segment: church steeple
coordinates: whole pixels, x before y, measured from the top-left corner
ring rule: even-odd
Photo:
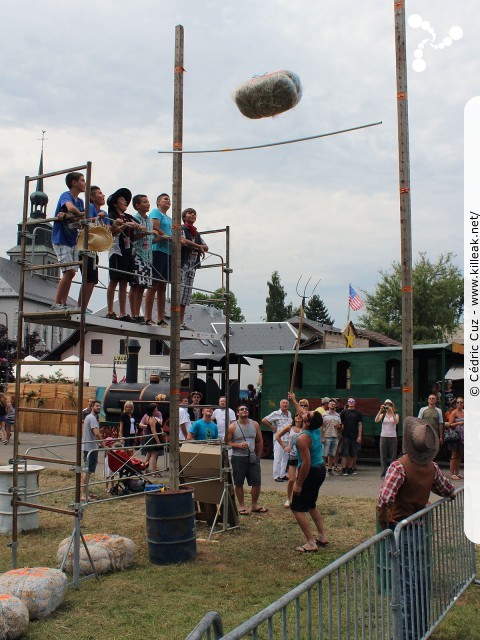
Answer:
[[[43,178],[39,177],[37,181],[37,186],[36,191],[32,192],[30,196],[31,207],[30,210],[30,217],[34,219],[46,219],[46,209],[48,202],[48,196],[43,191]],[[46,131],[42,129],[41,147],[41,151],[38,174],[40,177],[43,173],[43,156],[45,135]]]

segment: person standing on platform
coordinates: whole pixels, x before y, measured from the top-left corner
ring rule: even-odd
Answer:
[[[245,506],[243,486],[246,478],[248,484],[251,488],[251,513],[266,513],[268,509],[258,506],[258,501],[261,489],[261,472],[260,459],[263,446],[261,431],[258,423],[250,419],[248,413],[248,407],[242,403],[237,410],[238,418],[228,426],[228,439],[232,452],[231,460],[235,493],[239,506],[239,515],[246,515],[250,513]]]
[[[172,218],[166,214],[171,206],[170,196],[165,193],[161,193],[157,198],[157,207],[151,211],[149,216],[152,221],[153,229],[158,235],[154,238],[152,243],[153,259],[153,286],[147,290],[145,298],[145,325],[154,325],[153,316],[153,305],[156,296],[157,304],[157,323],[160,327],[165,328],[169,326],[165,319],[165,308],[167,284],[171,281],[171,254]]]
[[[109,196],[107,201],[109,218],[112,220],[111,229],[114,240],[113,245],[109,252],[109,273],[110,279],[107,291],[107,319],[117,319],[127,322],[132,322],[132,317],[126,313],[127,285],[135,282],[134,275],[133,244],[137,236],[137,232],[143,233],[139,224],[126,212],[132,198],[131,191],[125,188],[121,188]],[[114,311],[114,299],[117,284],[119,288],[118,299],[120,317],[118,318]]]
[[[235,414],[233,410],[229,408],[228,411],[228,420],[226,425],[225,421],[225,417],[227,404],[226,396],[219,397],[219,403],[220,407],[214,410],[212,415],[213,420],[217,425],[218,430],[219,438],[223,441],[225,437],[225,433],[228,429],[228,425],[233,422],[236,418]]]
[[[152,246],[153,224],[152,220],[148,215],[150,204],[147,196],[143,194],[138,194],[133,197],[132,204],[137,213],[133,217],[143,230],[142,235],[137,235],[133,245],[135,282],[130,286],[129,299],[132,316],[133,320],[137,323],[145,323],[145,317],[141,315],[141,308],[144,290],[149,289],[153,286],[152,275]]]
[[[262,424],[268,427],[274,434],[282,429],[286,426],[292,424],[292,416],[289,410],[289,401],[283,398],[280,402],[280,408],[263,418]],[[288,481],[288,476],[286,475],[288,458],[288,454],[277,440],[274,440],[274,447],[273,477],[276,482]],[[288,436],[284,436],[286,444]]]
[[[208,249],[208,245],[205,243],[194,225],[196,223],[197,215],[196,211],[191,208],[187,208],[182,213],[182,222],[183,220],[181,242],[182,246],[181,251],[181,281],[180,304],[180,315],[181,329],[187,330],[184,320],[186,307],[190,304],[193,290],[193,286],[196,270]]]
[[[68,190],[60,195],[54,215],[55,219],[53,224],[52,243],[59,263],[65,264],[78,261],[77,239],[81,220],[84,216],[84,202],[78,195],[85,192],[86,186],[84,175],[78,172],[67,173],[65,180]],[[58,284],[54,302],[50,310],[59,311],[68,309],[67,302],[72,282],[78,267],[74,265],[69,265],[62,268],[62,276]]]
[[[90,191],[89,218],[90,222],[96,221],[103,224],[108,220],[106,212],[100,208],[105,204],[105,196],[98,186],[92,185]],[[98,282],[99,277],[98,270],[99,259],[97,254],[95,257],[87,256],[86,298],[85,305],[86,310],[95,286]],[[80,288],[78,300],[78,306],[81,307],[81,298],[82,288]],[[80,245],[79,250],[84,249]],[[80,264],[80,271],[82,271],[82,267]]]

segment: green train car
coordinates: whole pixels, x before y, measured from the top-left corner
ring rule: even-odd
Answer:
[[[402,423],[401,406],[401,367],[402,353],[400,347],[380,347],[376,348],[354,348],[311,350],[300,351],[298,360],[295,383],[295,392],[298,399],[307,398],[312,409],[320,406],[321,398],[326,396],[339,399],[342,406],[346,404],[347,398],[353,396],[364,417],[363,424],[364,434],[361,453],[362,458],[375,459],[379,457],[378,443],[380,428],[373,420],[385,398],[390,398],[396,406]],[[414,345],[414,412],[418,413],[419,407],[424,406],[433,382],[448,380],[448,372],[454,368],[463,368],[463,344],[455,343]],[[293,368],[294,352],[267,352],[263,356],[263,381],[261,401],[261,418],[279,407],[279,401],[287,396]],[[273,434],[262,426],[264,441],[264,456],[271,455]],[[463,395],[463,379],[453,381],[455,394]]]

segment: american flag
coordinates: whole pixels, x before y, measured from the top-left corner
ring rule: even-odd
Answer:
[[[361,309],[365,304],[363,300],[358,295],[350,284],[349,287],[349,305],[353,310],[357,311]]]

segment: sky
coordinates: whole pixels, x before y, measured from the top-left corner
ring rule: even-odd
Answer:
[[[182,208],[194,207],[198,212],[197,227],[202,230],[230,228],[231,286],[248,321],[264,319],[268,279],[278,270],[289,301],[297,305],[296,282],[310,278],[338,327],[346,322],[349,282],[358,293],[373,292],[380,273],[400,258],[400,235],[394,22],[393,2],[364,1],[260,0],[84,0],[82,4],[53,0],[32,4],[23,0],[0,0],[3,28],[0,44],[0,144],[2,151],[0,186],[3,214],[0,255],[16,244],[16,225],[21,221],[24,175],[37,175],[41,134],[45,129],[44,170],[53,171],[93,162],[92,180],[108,195],[120,187],[148,195],[153,209],[157,194],[172,191],[172,157],[156,153],[172,148],[175,25],[182,24],[185,30],[184,77],[184,149],[208,149],[256,145],[298,138],[383,121],[379,126],[326,138],[252,151],[184,156]],[[407,43],[413,254],[423,251],[433,260],[449,250],[463,271],[463,176],[463,110],[468,100],[478,94],[479,63],[478,12],[473,0],[457,2],[413,0],[406,2]],[[252,77],[285,68],[300,75],[304,95],[297,107],[274,118],[251,120],[240,114],[231,96],[237,86]],[[221,286],[220,269],[204,269],[197,273],[196,286],[211,290]],[[45,180],[44,189],[49,197],[48,215],[52,215],[59,194],[65,189],[62,177]],[[212,251],[225,257],[225,233],[207,236]],[[105,305],[105,292],[99,291],[91,300],[94,311]]]

